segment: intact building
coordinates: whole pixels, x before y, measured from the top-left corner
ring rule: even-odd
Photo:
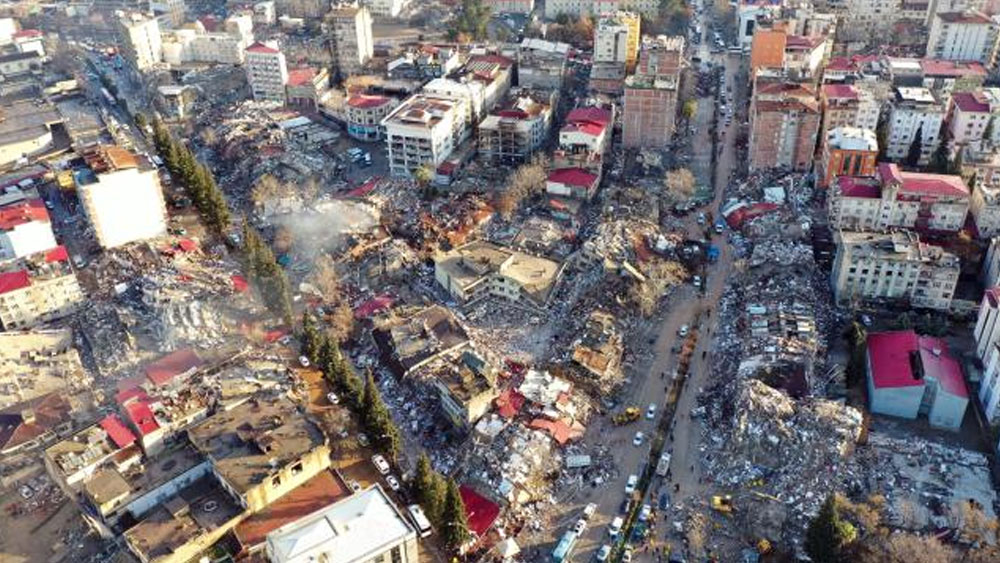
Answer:
[[[681,69],[684,44],[683,38],[660,36],[656,38],[644,38],[635,74],[625,80],[622,126],[623,143],[626,148],[649,147],[662,147],[671,141],[674,130],[677,107],[677,91]]]
[[[490,6],[492,12],[498,14],[513,13],[517,14],[530,15],[534,8],[534,0],[487,0],[483,4]]]
[[[594,30],[593,63],[612,63],[624,65],[627,71],[631,72],[637,62],[640,37],[640,19],[638,14],[626,12],[607,13],[600,16]]]
[[[820,135],[821,145],[827,139],[829,132],[838,127],[848,127],[866,129],[873,131],[877,129],[880,114],[879,103],[868,88],[851,84],[824,84],[820,90],[820,100],[823,116]],[[822,145],[819,150],[822,154]]]
[[[1000,234],[1000,187],[984,182],[976,183],[972,191],[970,210],[978,237],[982,238],[993,237]]]
[[[332,44],[338,69],[343,77],[359,73],[363,66],[373,57],[372,17],[367,7],[347,4],[335,5],[328,15],[326,21],[332,35]]]
[[[781,168],[797,171],[807,171],[812,164],[821,117],[815,91],[810,85],[783,82],[763,83],[757,82],[751,102],[750,115],[749,164],[750,170]]]
[[[465,303],[492,296],[536,307],[545,307],[564,268],[559,264],[550,260],[507,249],[487,242],[473,242],[434,257],[435,267],[435,280],[459,302]]]
[[[385,96],[359,94],[350,96],[346,102],[345,117],[348,135],[356,139],[369,142],[384,139],[384,129],[382,125],[383,120],[399,103],[396,99]]]
[[[885,155],[890,159],[901,160],[907,157],[912,143],[919,131],[921,136],[919,165],[926,165],[940,141],[940,132],[945,113],[945,107],[930,90],[920,87],[898,87],[896,91],[896,99],[890,114],[888,133],[888,144]]]
[[[150,9],[157,15],[159,20],[168,25],[160,27],[171,28],[176,28],[180,26],[185,22],[186,16],[186,6],[184,0],[151,0],[149,4]]]
[[[876,161],[878,153],[878,146],[876,136],[873,130],[847,126],[840,126],[829,131],[826,140],[822,143],[821,156],[816,179],[818,187],[826,188],[839,176],[873,176],[876,171]]]
[[[38,198],[36,193],[25,194],[20,189],[6,194],[0,194],[0,262],[18,258],[55,248],[57,244],[52,231],[50,218],[42,199]]]
[[[990,122],[1000,114],[1000,88],[987,88],[965,92],[954,92],[951,96],[950,105],[947,123],[951,153],[955,153],[959,150],[966,147],[981,150],[987,147],[997,146],[997,142],[1000,138],[1000,123],[995,122],[992,133],[987,130]],[[990,134],[989,138],[984,137],[988,131]]]
[[[76,171],[74,175],[77,192],[83,208],[94,229],[97,240],[103,248],[114,248],[128,243],[161,236],[166,233],[166,210],[157,170],[147,160],[119,147],[111,146],[99,146],[84,155],[88,168]]]
[[[416,169],[426,166],[436,169],[470,134],[467,117],[469,111],[467,100],[451,96],[416,94],[394,109],[382,122],[387,140],[390,171],[395,176],[409,177]]]
[[[34,254],[0,265],[0,324],[5,331],[25,329],[66,316],[75,310],[85,300],[70,264],[66,249],[60,246],[50,250]]]
[[[614,117],[613,110],[595,106],[577,108],[570,111],[559,134],[559,148],[553,153],[553,166],[557,168],[583,168],[600,176],[602,170],[604,154],[610,144]]]
[[[158,20],[139,13],[129,13],[121,16],[117,21],[119,34],[121,41],[121,54],[134,73],[144,72],[162,61],[162,40]]]
[[[284,56],[278,48],[276,42],[257,42],[246,49],[246,58],[245,65],[248,81],[254,100],[259,101],[277,102],[283,104],[286,98],[286,85],[288,81],[288,72]]]
[[[940,13],[933,16],[930,24],[926,53],[929,58],[963,61],[975,61],[991,67],[995,61],[1000,26],[995,18],[974,10],[969,11]]]
[[[874,413],[911,419],[926,415],[931,426],[953,430],[960,429],[968,402],[969,394],[959,362],[950,356],[946,342],[942,339],[917,335],[913,330],[869,334],[867,338],[867,381],[870,410]]]
[[[828,214],[832,228],[868,231],[881,231],[892,228],[916,229],[921,231],[954,232],[960,230],[964,225],[970,204],[969,190],[960,176],[922,173],[902,171],[895,163],[880,163],[872,177],[840,176],[831,185],[828,200]]]
[[[960,261],[958,257],[940,248],[920,242],[917,234],[911,231],[900,231],[885,233],[872,233],[837,231],[834,236],[837,247],[831,278],[837,304],[847,305],[856,301],[893,302],[905,301],[914,307],[941,310],[949,310],[960,270]]]

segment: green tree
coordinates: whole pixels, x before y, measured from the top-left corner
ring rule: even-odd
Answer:
[[[430,520],[439,526],[444,497],[444,481],[440,474],[433,470],[430,460],[424,451],[418,459],[413,481],[412,482],[413,494]]]
[[[995,118],[991,116],[984,130],[982,139],[987,146],[992,146],[992,139],[994,130],[995,122]]]
[[[487,30],[490,19],[491,11],[490,7],[483,4],[481,0],[463,0],[461,10],[459,14],[455,19],[452,26],[449,30],[449,36],[454,40],[460,36],[464,36],[476,41],[487,39]]]
[[[432,181],[434,177],[434,169],[429,165],[426,164],[421,166],[414,171],[414,179],[419,187],[425,190]]]
[[[965,147],[958,147],[955,156],[948,165],[947,173],[955,175],[963,175],[964,155]]]
[[[846,545],[854,541],[856,534],[854,526],[840,518],[834,495],[830,494],[826,499],[817,515],[812,521],[807,529],[804,547],[806,552],[814,563],[837,563],[842,549]]]
[[[448,479],[447,486],[442,508],[441,523],[441,535],[446,546],[455,552],[470,539],[466,510],[460,494],[458,484],[452,479]]]
[[[319,365],[319,355],[323,342],[312,315],[307,311],[302,314],[302,331],[300,353],[311,361]]]
[[[944,174],[947,173],[950,167],[950,159],[949,159],[947,143],[942,139],[941,139],[931,156],[929,167],[932,172]]]
[[[885,161],[888,145],[888,118],[885,114],[888,112],[883,112],[883,114],[878,121],[875,132],[878,146],[878,150],[877,161]]]
[[[144,134],[147,123],[144,115],[140,113],[134,114],[134,121],[136,125]]]
[[[690,99],[685,101],[682,109],[682,113],[685,119],[689,122],[694,118],[697,112],[698,105],[696,99]]]
[[[910,167],[916,167],[919,163],[923,147],[922,146],[922,133],[923,123],[918,128],[912,140],[903,163]]]

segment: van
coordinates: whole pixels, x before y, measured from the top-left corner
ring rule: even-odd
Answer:
[[[416,504],[408,505],[408,512],[421,538],[425,538],[431,535],[433,531],[430,523],[420,506]]]

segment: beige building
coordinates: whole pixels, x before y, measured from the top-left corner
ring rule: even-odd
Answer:
[[[906,301],[914,307],[944,310],[949,309],[960,272],[960,259],[940,248],[920,242],[918,235],[910,230],[885,233],[871,233],[836,231],[834,239],[837,246],[831,279],[836,301],[842,305],[865,301],[892,302]]]
[[[467,349],[455,362],[447,361],[433,370],[430,376],[431,386],[437,391],[440,405],[443,411],[455,427],[460,429],[471,428],[492,406],[493,400],[500,395],[495,383],[496,375],[494,368],[483,357]]]
[[[121,54],[134,73],[143,72],[160,63],[162,59],[162,40],[158,20],[144,14],[134,13],[122,14],[117,21],[119,34],[121,41]]]
[[[363,66],[373,57],[372,17],[367,7],[348,4],[335,5],[327,17],[326,21],[332,35],[332,45],[337,66],[343,78],[359,73]]]
[[[466,99],[452,96],[421,94],[413,96],[394,109],[382,122],[387,140],[390,171],[394,176],[408,177],[417,169],[427,165],[434,170],[451,155],[469,135],[470,131],[467,125],[468,103]]]
[[[973,189],[970,208],[978,236],[984,238],[1000,235],[1000,188],[984,183],[977,183]]]
[[[563,270],[563,266],[553,261],[504,248],[488,242],[477,241],[435,256],[435,280],[457,300],[463,303],[491,296],[534,307],[543,307],[547,305],[550,296]]]
[[[543,147],[551,131],[553,107],[556,97],[554,92],[540,92],[525,90],[512,93],[510,100],[480,122],[477,130],[479,154],[490,164],[516,164],[523,163]]]
[[[60,246],[51,250],[30,255],[0,266],[0,325],[7,331],[29,328],[71,314],[85,299],[70,264],[66,249]]]
[[[632,70],[637,62],[640,37],[640,18],[638,14],[627,12],[617,12],[600,15],[594,30],[594,38],[593,59],[594,63],[614,63],[624,65],[628,72]]]
[[[384,129],[382,125],[383,119],[400,103],[394,98],[385,96],[357,94],[349,97],[345,102],[344,117],[347,127],[348,134],[353,138],[364,141],[376,141],[384,138]]]
[[[279,49],[275,41],[269,42],[257,42],[246,49],[245,58],[245,66],[247,78],[254,100],[284,103],[286,98],[286,85],[288,81],[288,71],[284,55]]]

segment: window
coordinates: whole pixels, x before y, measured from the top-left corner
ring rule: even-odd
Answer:
[[[391,563],[402,563],[402,557],[401,550],[400,546],[397,546],[392,549],[391,554]]]
[[[303,465],[301,461],[300,461],[291,466],[291,471],[292,475],[297,475],[301,473],[303,469]]]
[[[279,487],[281,484],[281,480],[280,476],[276,476],[272,478],[271,483],[271,487],[275,488]]]

